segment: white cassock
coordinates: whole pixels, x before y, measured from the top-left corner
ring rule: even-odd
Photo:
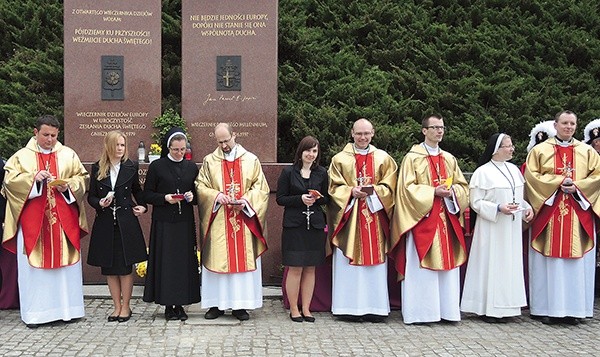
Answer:
[[[444,271],[437,271],[421,268],[419,259],[416,249],[412,230],[407,234],[406,247],[406,265],[405,276],[401,284],[402,313],[404,323],[423,323],[440,321],[442,319],[449,321],[460,321],[459,297],[460,293],[460,280],[459,267]],[[455,214],[459,211],[457,201],[453,198],[452,200],[445,198],[446,207],[450,213]]]
[[[351,265],[348,259],[339,248],[335,248],[333,255],[332,280],[332,313],[335,315],[353,315],[360,316],[370,314],[387,316],[390,311],[387,276],[387,260],[382,264],[366,266]],[[383,209],[383,205],[375,193],[367,197],[367,205],[373,214],[379,210]],[[351,209],[356,199],[352,199],[347,209]]]
[[[497,211],[498,204],[508,204],[514,200],[524,209],[529,209],[530,205],[523,199],[524,180],[519,170],[514,164],[502,162],[489,162],[476,169],[470,181],[470,197],[471,207],[477,214],[477,218],[465,277],[461,307],[461,311],[499,318],[521,315],[521,307],[526,306],[526,300],[523,270],[522,247],[522,211],[509,216]]]
[[[250,272],[226,274],[211,272],[202,265],[201,284],[201,308],[217,307],[221,310],[232,309],[254,309],[262,307],[263,302],[261,264],[260,256],[256,261],[256,269]]]
[[[82,270],[81,259],[73,265],[54,269],[41,269],[32,267],[29,263],[27,256],[24,252],[24,238],[20,224],[17,235],[17,249],[18,281],[21,319],[25,324],[41,324],[59,320],[67,321],[85,316],[83,293]],[[34,184],[28,199],[39,197],[42,192],[37,190],[38,185]],[[70,194],[70,199],[65,200],[70,204],[74,202],[74,195]]]
[[[567,317],[584,318],[593,316],[596,261],[596,248],[592,249],[584,254],[582,258],[572,259],[563,259],[544,256],[532,248],[530,240],[529,249],[529,277],[530,311],[532,315],[556,317]],[[584,210],[591,209],[589,201],[581,198],[578,203]],[[551,205],[555,196],[548,199],[547,204]],[[583,198],[581,191],[577,197]],[[594,233],[597,228],[594,221]],[[596,235],[592,240],[596,242]]]

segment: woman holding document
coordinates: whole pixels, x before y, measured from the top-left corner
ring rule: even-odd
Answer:
[[[329,202],[328,187],[328,177],[326,169],[319,165],[320,149],[318,140],[311,136],[307,136],[301,140],[296,151],[293,165],[284,168],[279,178],[276,199],[278,204],[284,207],[283,229],[282,236],[282,264],[288,268],[288,273],[285,288],[290,305],[290,319],[295,322],[314,322],[315,320],[310,311],[310,305],[313,295],[315,283],[315,267],[325,262],[325,247],[326,235],[324,230],[326,223],[325,214],[321,207]],[[302,301],[301,306],[302,312],[298,306],[299,294]]]

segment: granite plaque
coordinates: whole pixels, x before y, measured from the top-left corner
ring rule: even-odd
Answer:
[[[218,146],[213,136],[214,126],[220,122],[229,122],[237,136],[237,142],[258,156],[262,163],[277,162],[277,42],[278,0],[268,0],[248,2],[232,0],[182,0],[182,116],[186,121],[191,136],[194,160],[199,161]]]
[[[123,66],[124,60],[123,56],[101,56],[101,69],[102,73],[101,80],[101,84],[102,100],[124,100],[124,70]]]
[[[241,91],[241,72],[242,68],[241,63],[241,56],[217,56],[217,61],[216,82],[217,84],[216,91]]]
[[[161,0],[132,0],[128,1],[106,0],[91,1],[83,0],[64,0],[64,126],[65,144],[76,150],[83,162],[93,162],[99,159],[104,137],[108,131],[119,129],[128,136],[129,158],[137,160],[136,151],[141,140],[148,149],[151,142],[152,125],[150,121],[161,113]]]

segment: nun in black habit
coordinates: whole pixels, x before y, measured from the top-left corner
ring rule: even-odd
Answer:
[[[144,200],[153,207],[149,246],[149,255],[143,300],[165,306],[165,319],[170,320],[187,320],[187,315],[182,306],[200,302],[200,288],[198,262],[196,252],[196,232],[193,205],[197,205],[197,199],[194,193],[194,182],[198,174],[198,169],[195,163],[184,159],[187,139],[181,128],[172,128],[165,136],[162,145],[161,158],[151,163],[148,170],[144,187]]]

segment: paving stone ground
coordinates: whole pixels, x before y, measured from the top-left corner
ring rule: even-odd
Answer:
[[[600,329],[599,309],[600,299],[596,300],[595,317],[577,326],[545,325],[528,317],[528,312],[508,323],[492,324],[484,322],[472,315],[464,314],[461,322],[455,326],[446,324],[404,325],[399,311],[393,311],[385,323],[353,323],[340,321],[328,313],[315,313],[316,323],[296,323],[289,320],[288,313],[282,306],[281,295],[266,294],[263,308],[251,311],[249,321],[240,322],[228,313],[215,320],[205,320],[198,304],[186,307],[190,318],[185,322],[164,320],[162,307],[144,302],[138,296],[132,301],[133,318],[125,323],[107,322],[106,317],[111,311],[111,299],[97,294],[86,294],[86,317],[72,324],[57,322],[34,329],[27,328],[20,319],[18,310],[0,311],[0,356],[308,356],[546,356],[599,355]]]

